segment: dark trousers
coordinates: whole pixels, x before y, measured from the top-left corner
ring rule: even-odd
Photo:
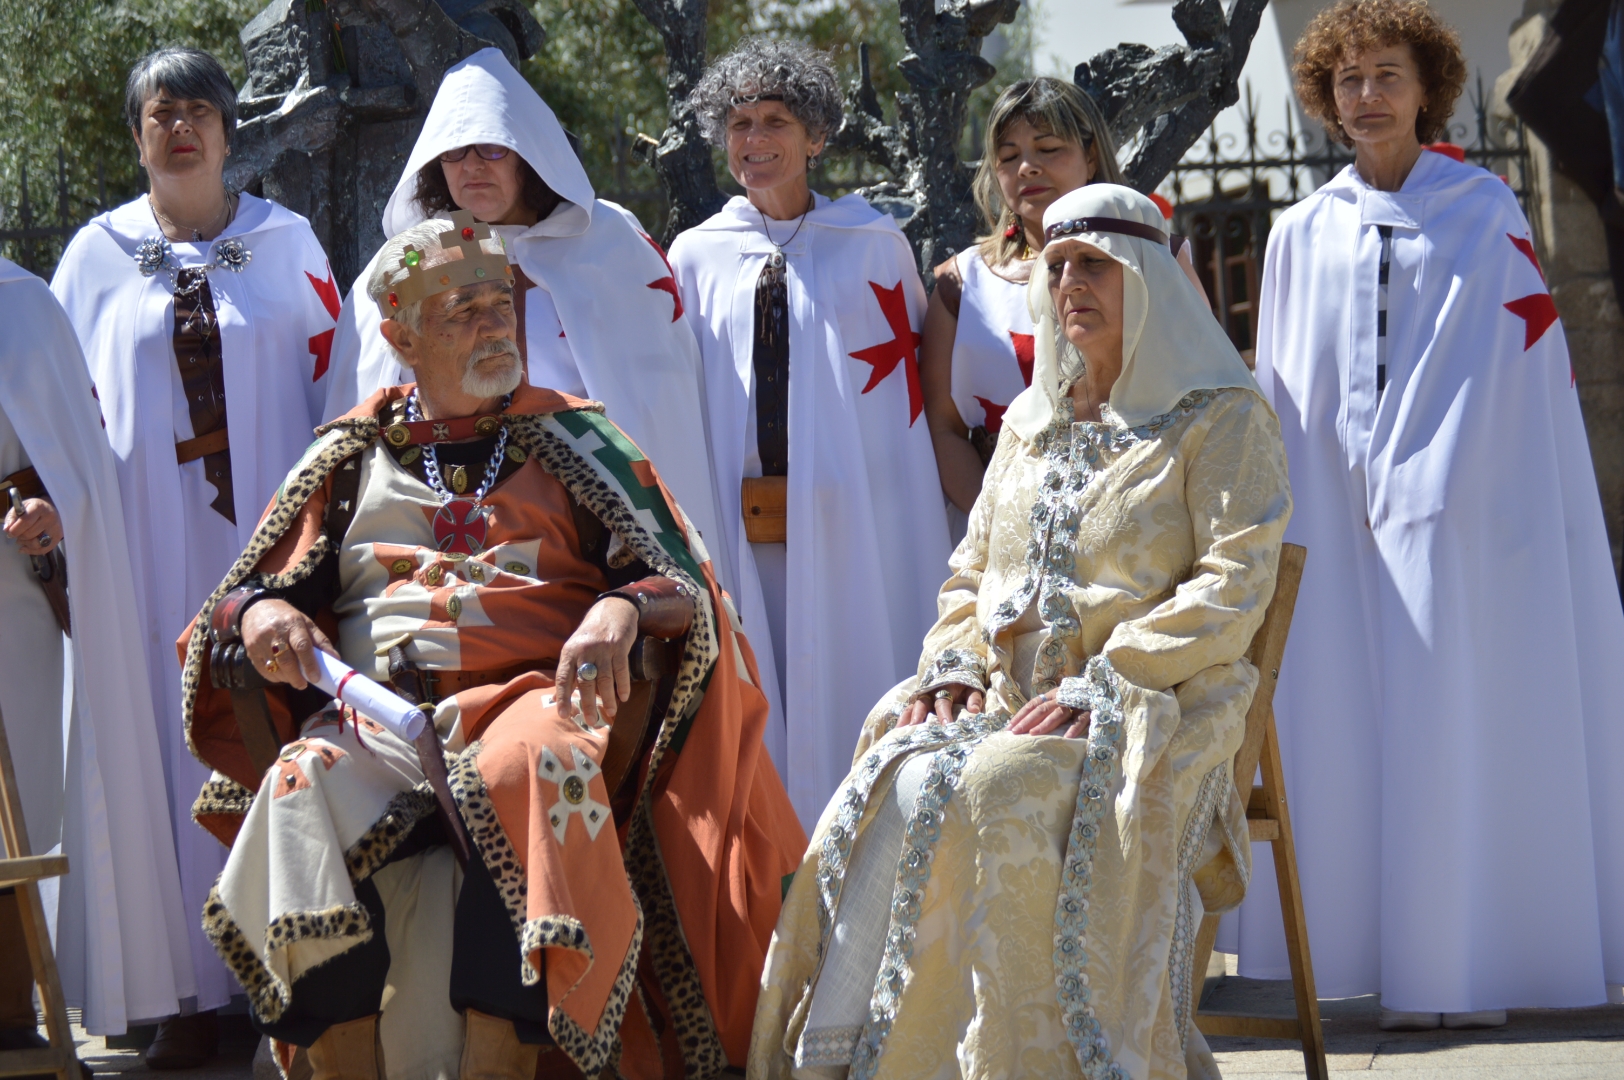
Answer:
[[[455,908],[449,997],[452,1007],[460,1011],[471,1008],[513,1022],[521,1043],[546,1045],[552,1041],[546,1025],[548,1011],[545,978],[532,987],[521,984],[518,939],[511,919],[483,862],[476,857],[466,870]],[[291,1004],[274,1024],[253,1015],[255,1029],[280,1041],[309,1048],[329,1027],[379,1013],[390,964],[390,951],[384,935],[385,905],[370,878],[356,886],[357,899],[367,911],[374,931],[372,938],[294,980]]]

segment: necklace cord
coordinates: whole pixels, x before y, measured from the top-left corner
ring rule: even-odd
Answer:
[[[769,242],[778,252],[782,253],[783,247],[795,240],[808,215],[815,206],[815,197],[809,190],[809,199],[807,207],[799,217],[795,229],[787,240],[781,245],[772,239],[765,215],[761,208],[757,207],[762,223],[764,234]]]

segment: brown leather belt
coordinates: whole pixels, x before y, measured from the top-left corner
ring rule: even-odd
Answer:
[[[217,432],[211,432],[207,435],[200,435],[196,438],[185,438],[175,444],[175,463],[184,465],[188,461],[195,461],[222,450],[231,450],[231,439],[222,426]]]
[[[175,444],[177,463],[182,464],[229,449],[228,428],[223,427],[213,432],[187,440],[180,441]]]
[[[744,477],[741,486],[741,504],[747,541],[754,543],[785,543],[787,538],[786,506],[787,502],[787,477],[783,476]]]
[[[25,467],[0,479],[0,493],[10,488],[16,488],[20,498],[26,499],[44,497],[45,489],[34,467]]]
[[[434,701],[438,702],[466,690],[482,686],[504,684],[521,675],[534,671],[539,671],[551,676],[555,673],[557,661],[549,659],[524,662],[503,668],[480,670],[457,670],[419,669],[420,674],[429,685],[430,694]]]

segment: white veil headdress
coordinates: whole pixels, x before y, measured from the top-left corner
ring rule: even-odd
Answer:
[[[577,235],[585,232],[590,224],[595,195],[592,184],[553,111],[499,50],[491,47],[475,53],[447,70],[397,185],[383,212],[383,232],[390,237],[430,217],[415,199],[418,173],[443,152],[476,143],[492,143],[512,148],[564,202],[527,236]]]
[[[1172,409],[1183,396],[1198,389],[1244,388],[1262,395],[1250,371],[1175,259],[1165,239],[1163,214],[1148,197],[1128,187],[1093,183],[1063,195],[1044,212],[1046,250],[1060,241],[1077,240],[1098,248],[1124,265],[1123,366],[1109,396],[1110,409],[1126,426],[1135,426]],[[1051,294],[1045,256],[1041,252],[1028,287],[1028,304],[1034,323],[1034,367],[1031,385],[1012,402],[1003,420],[1024,441],[1033,442],[1061,413],[1070,416],[1069,387],[1081,373],[1084,359],[1061,331]]]

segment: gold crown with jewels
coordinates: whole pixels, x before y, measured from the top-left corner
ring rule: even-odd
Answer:
[[[391,319],[400,310],[433,295],[461,286],[498,281],[512,282],[513,277],[503,242],[497,238],[504,250],[494,254],[483,249],[481,241],[492,236],[489,225],[475,221],[472,211],[459,210],[449,215],[454,227],[438,236],[444,251],[460,251],[460,258],[450,259],[430,267],[424,265],[424,253],[408,244],[398,265],[407,272],[407,277],[390,285],[387,293],[375,299],[383,319]]]

